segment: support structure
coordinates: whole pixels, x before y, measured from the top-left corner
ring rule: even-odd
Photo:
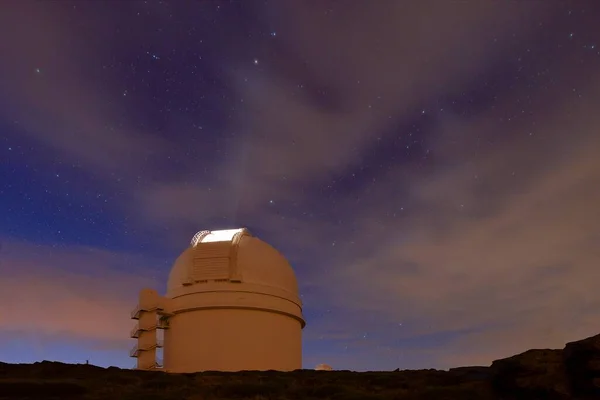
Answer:
[[[163,368],[163,363],[161,359],[157,358],[157,349],[163,347],[163,341],[158,338],[158,329],[168,329],[169,325],[169,313],[165,311],[162,303],[162,299],[155,290],[145,289],[140,292],[139,301],[138,306],[131,312],[131,318],[139,321],[130,333],[130,337],[137,339],[137,343],[130,351],[130,357],[137,358],[136,369],[145,370],[154,370]]]

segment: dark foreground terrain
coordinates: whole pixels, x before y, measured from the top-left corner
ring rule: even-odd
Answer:
[[[512,357],[495,361],[490,367],[462,367],[448,371],[426,370],[410,370],[391,372],[310,371],[305,370],[288,373],[274,372],[263,372],[172,374],[96,367],[91,365],[75,365],[52,362],[29,364],[12,364],[0,363],[0,399],[79,399],[144,400],[171,399],[175,400],[248,399],[335,399],[340,400],[379,399],[442,400],[449,399],[472,400],[501,399],[545,400],[562,399],[600,399],[600,335],[568,344],[563,350],[531,350]]]

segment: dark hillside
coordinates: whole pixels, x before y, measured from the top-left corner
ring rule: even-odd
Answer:
[[[229,373],[209,372],[190,374],[173,374],[119,369],[114,367],[102,368],[90,365],[76,365],[45,361],[33,364],[12,364],[0,363],[0,399],[43,399],[172,400],[251,399],[255,400],[268,399],[295,400],[321,399],[350,400],[368,399],[429,400],[507,400],[600,399],[600,334],[590,338],[567,344],[563,350],[530,350],[515,356],[495,361],[490,367],[461,367],[448,371],[426,370],[410,370],[391,372],[379,372],[321,371],[303,370],[287,373],[270,371]]]

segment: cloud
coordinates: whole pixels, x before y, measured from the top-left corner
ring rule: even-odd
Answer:
[[[169,143],[149,134],[147,130],[138,129],[129,109],[130,115],[124,115],[122,107],[114,100],[122,96],[124,90],[117,87],[118,82],[110,80],[109,86],[101,83],[110,76],[109,69],[103,68],[104,76],[93,76],[89,63],[95,54],[104,53],[111,48],[108,44],[87,35],[77,35],[72,23],[73,12],[64,5],[57,7],[51,4],[24,2],[14,2],[3,9],[0,21],[5,31],[1,40],[6,58],[13,62],[1,64],[0,70],[8,79],[3,80],[6,102],[3,107],[4,118],[19,127],[23,134],[49,149],[54,153],[68,158],[71,162],[108,178],[117,171],[121,174],[129,173],[135,176],[156,148],[169,149]],[[110,64],[110,60],[106,60],[105,67]]]
[[[232,170],[244,170],[244,179],[260,189],[251,194],[281,190],[283,197],[290,195],[289,186],[319,180],[324,182],[349,167],[359,165],[378,133],[390,129],[400,116],[418,111],[433,98],[458,89],[462,83],[478,71],[495,63],[514,39],[508,35],[512,27],[525,36],[529,31],[521,21],[534,14],[547,15],[553,10],[536,2],[523,5],[486,1],[476,4],[453,4],[422,2],[409,5],[386,1],[377,7],[358,2],[338,13],[329,12],[327,3],[282,3],[268,12],[288,22],[279,31],[282,53],[278,59],[266,60],[268,76],[264,70],[248,67],[233,68],[233,79],[240,98],[244,99],[245,113],[239,122],[249,134],[242,138],[239,145],[247,155],[231,165]]]
[[[512,26],[526,37],[530,28],[521,22],[535,13],[538,17],[551,15],[555,8],[534,3],[516,8],[509,3],[489,2],[482,6],[458,5],[461,12],[446,12],[445,6],[432,9],[425,4],[401,6],[389,1],[377,11],[357,3],[340,15],[328,16],[326,7],[320,4],[279,4],[257,11],[259,15],[275,15],[288,23],[278,27],[277,44],[273,45],[276,56],[261,58],[258,66],[238,55],[225,67],[235,98],[241,101],[234,106],[236,115],[222,131],[233,132],[228,150],[217,158],[199,149],[201,160],[187,165],[179,176],[140,187],[133,194],[131,213],[138,216],[143,223],[171,227],[167,240],[182,240],[170,232],[192,232],[201,220],[219,227],[238,222],[245,224],[271,219],[270,201],[293,208],[310,201],[304,187],[325,185],[347,169],[360,166],[378,136],[432,99],[454,90],[478,71],[492,65],[516,39],[508,34]],[[363,35],[356,37],[356,21],[363,25]],[[291,218],[277,221],[286,232]],[[335,57],[328,55],[329,49],[335,49]],[[315,236],[314,229],[303,236]],[[311,30],[302,29],[310,23]]]
[[[129,314],[137,303],[137,293],[144,287],[160,288],[157,269],[148,266],[153,260],[144,257],[121,253],[115,253],[87,247],[75,247],[63,248],[4,240],[0,253],[0,272],[2,276],[0,283],[0,301],[4,305],[0,310],[0,330],[4,337],[18,338],[25,334],[32,335],[40,340],[56,339],[86,341],[94,346],[111,349],[127,347],[132,344],[127,335],[134,325]]]
[[[278,4],[255,12],[266,15],[273,14],[288,22],[281,29],[275,49],[282,54],[264,59],[259,69],[237,56],[226,66],[235,96],[244,102],[235,106],[238,117],[222,130],[236,132],[229,155],[213,163],[214,155],[206,154],[193,162],[183,155],[181,143],[161,139],[148,127],[140,128],[134,112],[115,99],[124,91],[116,80],[108,80],[108,85],[98,84],[105,79],[88,73],[87,62],[93,55],[111,52],[110,44],[76,37],[69,21],[75,14],[66,8],[27,4],[13,5],[2,15],[17,41],[7,43],[8,57],[19,60],[6,73],[13,78],[7,86],[14,100],[6,109],[13,120],[18,120],[25,134],[71,158],[74,162],[92,170],[110,185],[116,173],[138,188],[137,175],[158,177],[158,182],[144,182],[140,190],[125,193],[137,207],[126,210],[144,222],[149,214],[172,224],[184,223],[180,214],[194,215],[193,209],[206,204],[219,204],[218,212],[229,218],[259,208],[270,198],[283,199],[297,196],[297,186],[315,180],[325,181],[348,166],[357,164],[373,139],[373,134],[392,125],[398,113],[413,111],[432,97],[458,87],[459,83],[494,60],[510,42],[507,32],[513,27],[528,31],[521,22],[530,15],[546,16],[553,8],[532,3],[518,6],[490,1],[480,5],[453,5],[451,14],[443,4],[401,5],[389,2],[376,9],[357,3],[338,14],[329,15],[326,4]],[[151,161],[176,154],[179,159],[179,174],[161,179],[163,166]],[[34,29],[10,23],[26,15]],[[39,65],[53,65],[52,70],[35,72]],[[333,109],[320,101],[330,96]],[[356,20],[364,26],[357,37]],[[178,130],[192,130],[174,122]],[[118,30],[118,21],[111,21],[111,26]],[[487,44],[494,38],[496,45],[492,48]],[[181,120],[174,111],[172,121]],[[309,22],[313,29],[303,29]],[[197,173],[208,168],[209,173]]]
[[[513,128],[521,134],[506,137],[494,146],[470,156],[468,151],[454,153],[454,168],[440,169],[409,179],[410,190],[406,216],[391,220],[383,215],[388,209],[398,210],[398,198],[389,193],[397,182],[403,182],[403,168],[392,170],[364,209],[367,215],[356,215],[359,234],[345,238],[360,243],[361,237],[371,237],[368,256],[356,259],[352,252],[331,269],[327,279],[330,299],[321,301],[351,310],[363,316],[377,314],[381,321],[403,321],[403,329],[386,335],[380,345],[396,336],[401,338],[422,337],[438,332],[464,332],[434,354],[436,365],[447,367],[463,364],[487,364],[493,360],[533,347],[561,347],[565,342],[597,333],[600,299],[594,283],[599,279],[600,254],[596,245],[600,232],[595,204],[600,203],[600,165],[594,151],[600,143],[595,132],[599,122],[591,109],[591,103],[555,97],[554,108],[568,112],[558,113],[539,124],[538,132],[546,138],[531,138],[525,129]],[[484,114],[476,120],[451,125],[472,141],[478,132],[495,131],[496,119]],[[598,79],[583,92],[584,99],[594,96],[598,87]]]

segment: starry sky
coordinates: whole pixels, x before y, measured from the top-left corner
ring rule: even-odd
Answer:
[[[0,22],[0,361],[31,362],[44,359],[132,367],[129,313],[142,286],[164,291],[169,268],[197,230],[244,227],[282,251],[296,270],[308,324],[304,331],[304,364],[307,369],[325,361],[337,369],[378,370],[479,365],[532,348],[554,347],[600,332],[600,3],[596,1],[360,1],[51,1],[4,0]]]

